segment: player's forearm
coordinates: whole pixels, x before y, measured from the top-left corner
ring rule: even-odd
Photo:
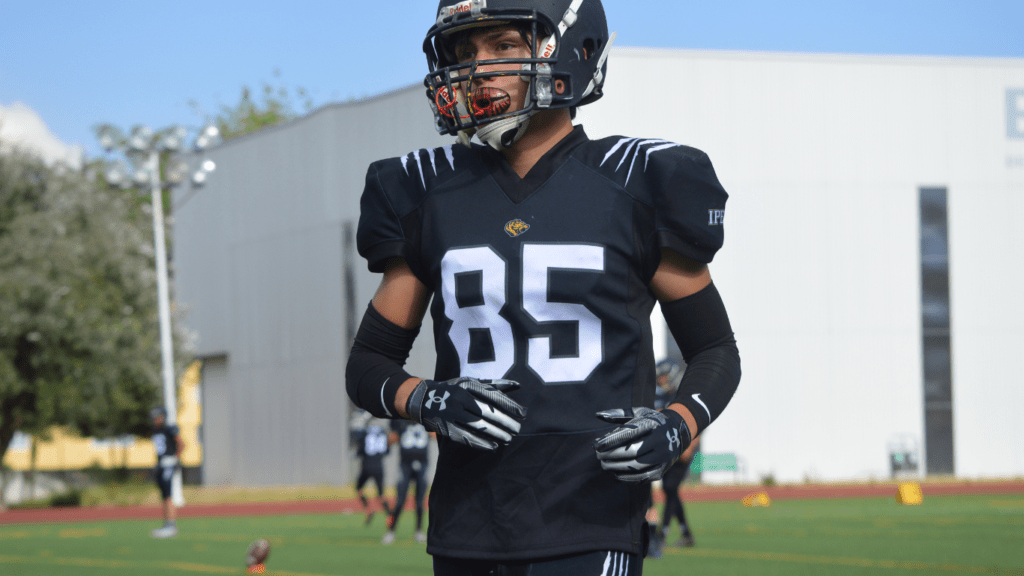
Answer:
[[[404,402],[397,408],[398,394],[409,380],[416,380],[402,368],[409,354],[418,329],[406,329],[396,325],[385,318],[370,305],[364,317],[352,347],[346,368],[346,390],[354,403],[377,417],[386,418],[404,417]],[[403,393],[408,398],[409,391]]]
[[[690,417],[694,419],[696,427],[690,429],[694,437],[699,434],[722,413],[737,389],[741,375],[740,357],[735,342],[730,335],[729,340],[719,345],[703,351],[690,358],[685,373],[670,407],[685,408]]]
[[[695,438],[699,432],[697,422],[693,414],[685,405],[678,403],[673,403],[666,407],[667,409],[672,410],[680,415],[683,419],[691,433],[691,437]]]
[[[724,304],[715,286],[711,283],[700,291],[690,296],[667,303],[661,303],[666,322],[688,365],[672,402],[686,408],[697,427],[690,429],[695,437],[720,415],[735,393],[741,376],[740,359],[735,339]]]
[[[395,397],[394,405],[396,413],[403,418],[409,419],[409,415],[406,410],[406,406],[408,402],[408,398],[416,387],[423,379],[411,377],[402,384],[397,391]]]

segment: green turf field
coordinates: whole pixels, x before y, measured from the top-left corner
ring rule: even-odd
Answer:
[[[768,508],[745,508],[738,502],[691,503],[686,506],[698,546],[687,550],[669,548],[664,558],[645,562],[645,576],[692,574],[703,576],[744,574],[773,575],[1024,574],[1024,495],[968,496],[927,497],[921,506],[899,506],[890,498],[776,501]],[[200,519],[180,520],[180,536],[167,540],[153,540],[148,534],[155,521],[134,521],[0,526],[0,574],[24,576],[245,574],[243,560],[247,545],[257,537],[269,537],[273,546],[266,573],[282,575],[337,575],[344,576],[430,574],[430,562],[423,545],[412,542],[412,514],[403,515],[395,545],[380,546],[384,520],[379,514],[369,529],[359,514]]]

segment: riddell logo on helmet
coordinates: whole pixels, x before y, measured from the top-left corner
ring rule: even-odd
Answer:
[[[471,11],[472,0],[466,0],[453,6],[444,7],[440,10],[439,19],[449,17],[454,15]]]

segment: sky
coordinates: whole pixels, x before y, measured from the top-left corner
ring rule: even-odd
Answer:
[[[421,83],[427,66],[420,46],[439,6],[435,0],[400,0],[370,2],[293,0],[285,2],[223,0],[159,2],[6,0],[0,3],[0,107],[20,102],[36,112],[57,138],[94,156],[103,153],[95,141],[93,127],[106,121],[126,129],[141,123],[157,129],[179,123],[196,130],[223,107],[238,103],[243,85],[258,89],[266,83],[292,91],[307,89],[316,106],[369,96]],[[616,45],[692,49],[1024,58],[1024,0],[758,0],[603,0],[611,29],[619,33]],[[424,105],[424,122],[432,122]]]

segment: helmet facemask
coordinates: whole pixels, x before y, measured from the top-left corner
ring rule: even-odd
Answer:
[[[600,0],[440,0],[435,24],[428,31],[423,47],[428,60],[429,72],[424,81],[438,132],[458,136],[466,145],[473,134],[496,149],[509,146],[524,134],[530,117],[543,109],[574,108],[597,101],[602,95],[606,60],[615,35],[609,36],[603,7]],[[491,27],[500,25],[511,26],[519,30],[530,46],[529,57],[481,60],[460,63],[453,49],[459,34],[481,27]],[[489,93],[484,99],[460,88],[473,85],[472,79],[517,76],[528,84],[523,103],[511,102],[506,106]]]
[[[555,82],[561,87],[571,86],[571,78],[567,73],[555,79],[552,69],[555,57],[540,58],[538,44],[542,47],[552,40],[546,29],[550,29],[534,11],[527,16],[515,19],[490,20],[468,26],[461,20],[436,28],[436,32],[428,37],[424,45],[431,70],[425,81],[438,131],[443,134],[457,134],[465,144],[474,134],[483,142],[498,150],[513,145],[525,132],[530,118],[540,110],[552,107]],[[504,25],[516,28],[530,47],[530,57],[480,60],[460,63],[455,54],[455,46],[461,36],[483,26],[491,27]],[[478,85],[477,79],[517,76],[528,85],[520,107],[515,109],[510,95],[499,87]]]

